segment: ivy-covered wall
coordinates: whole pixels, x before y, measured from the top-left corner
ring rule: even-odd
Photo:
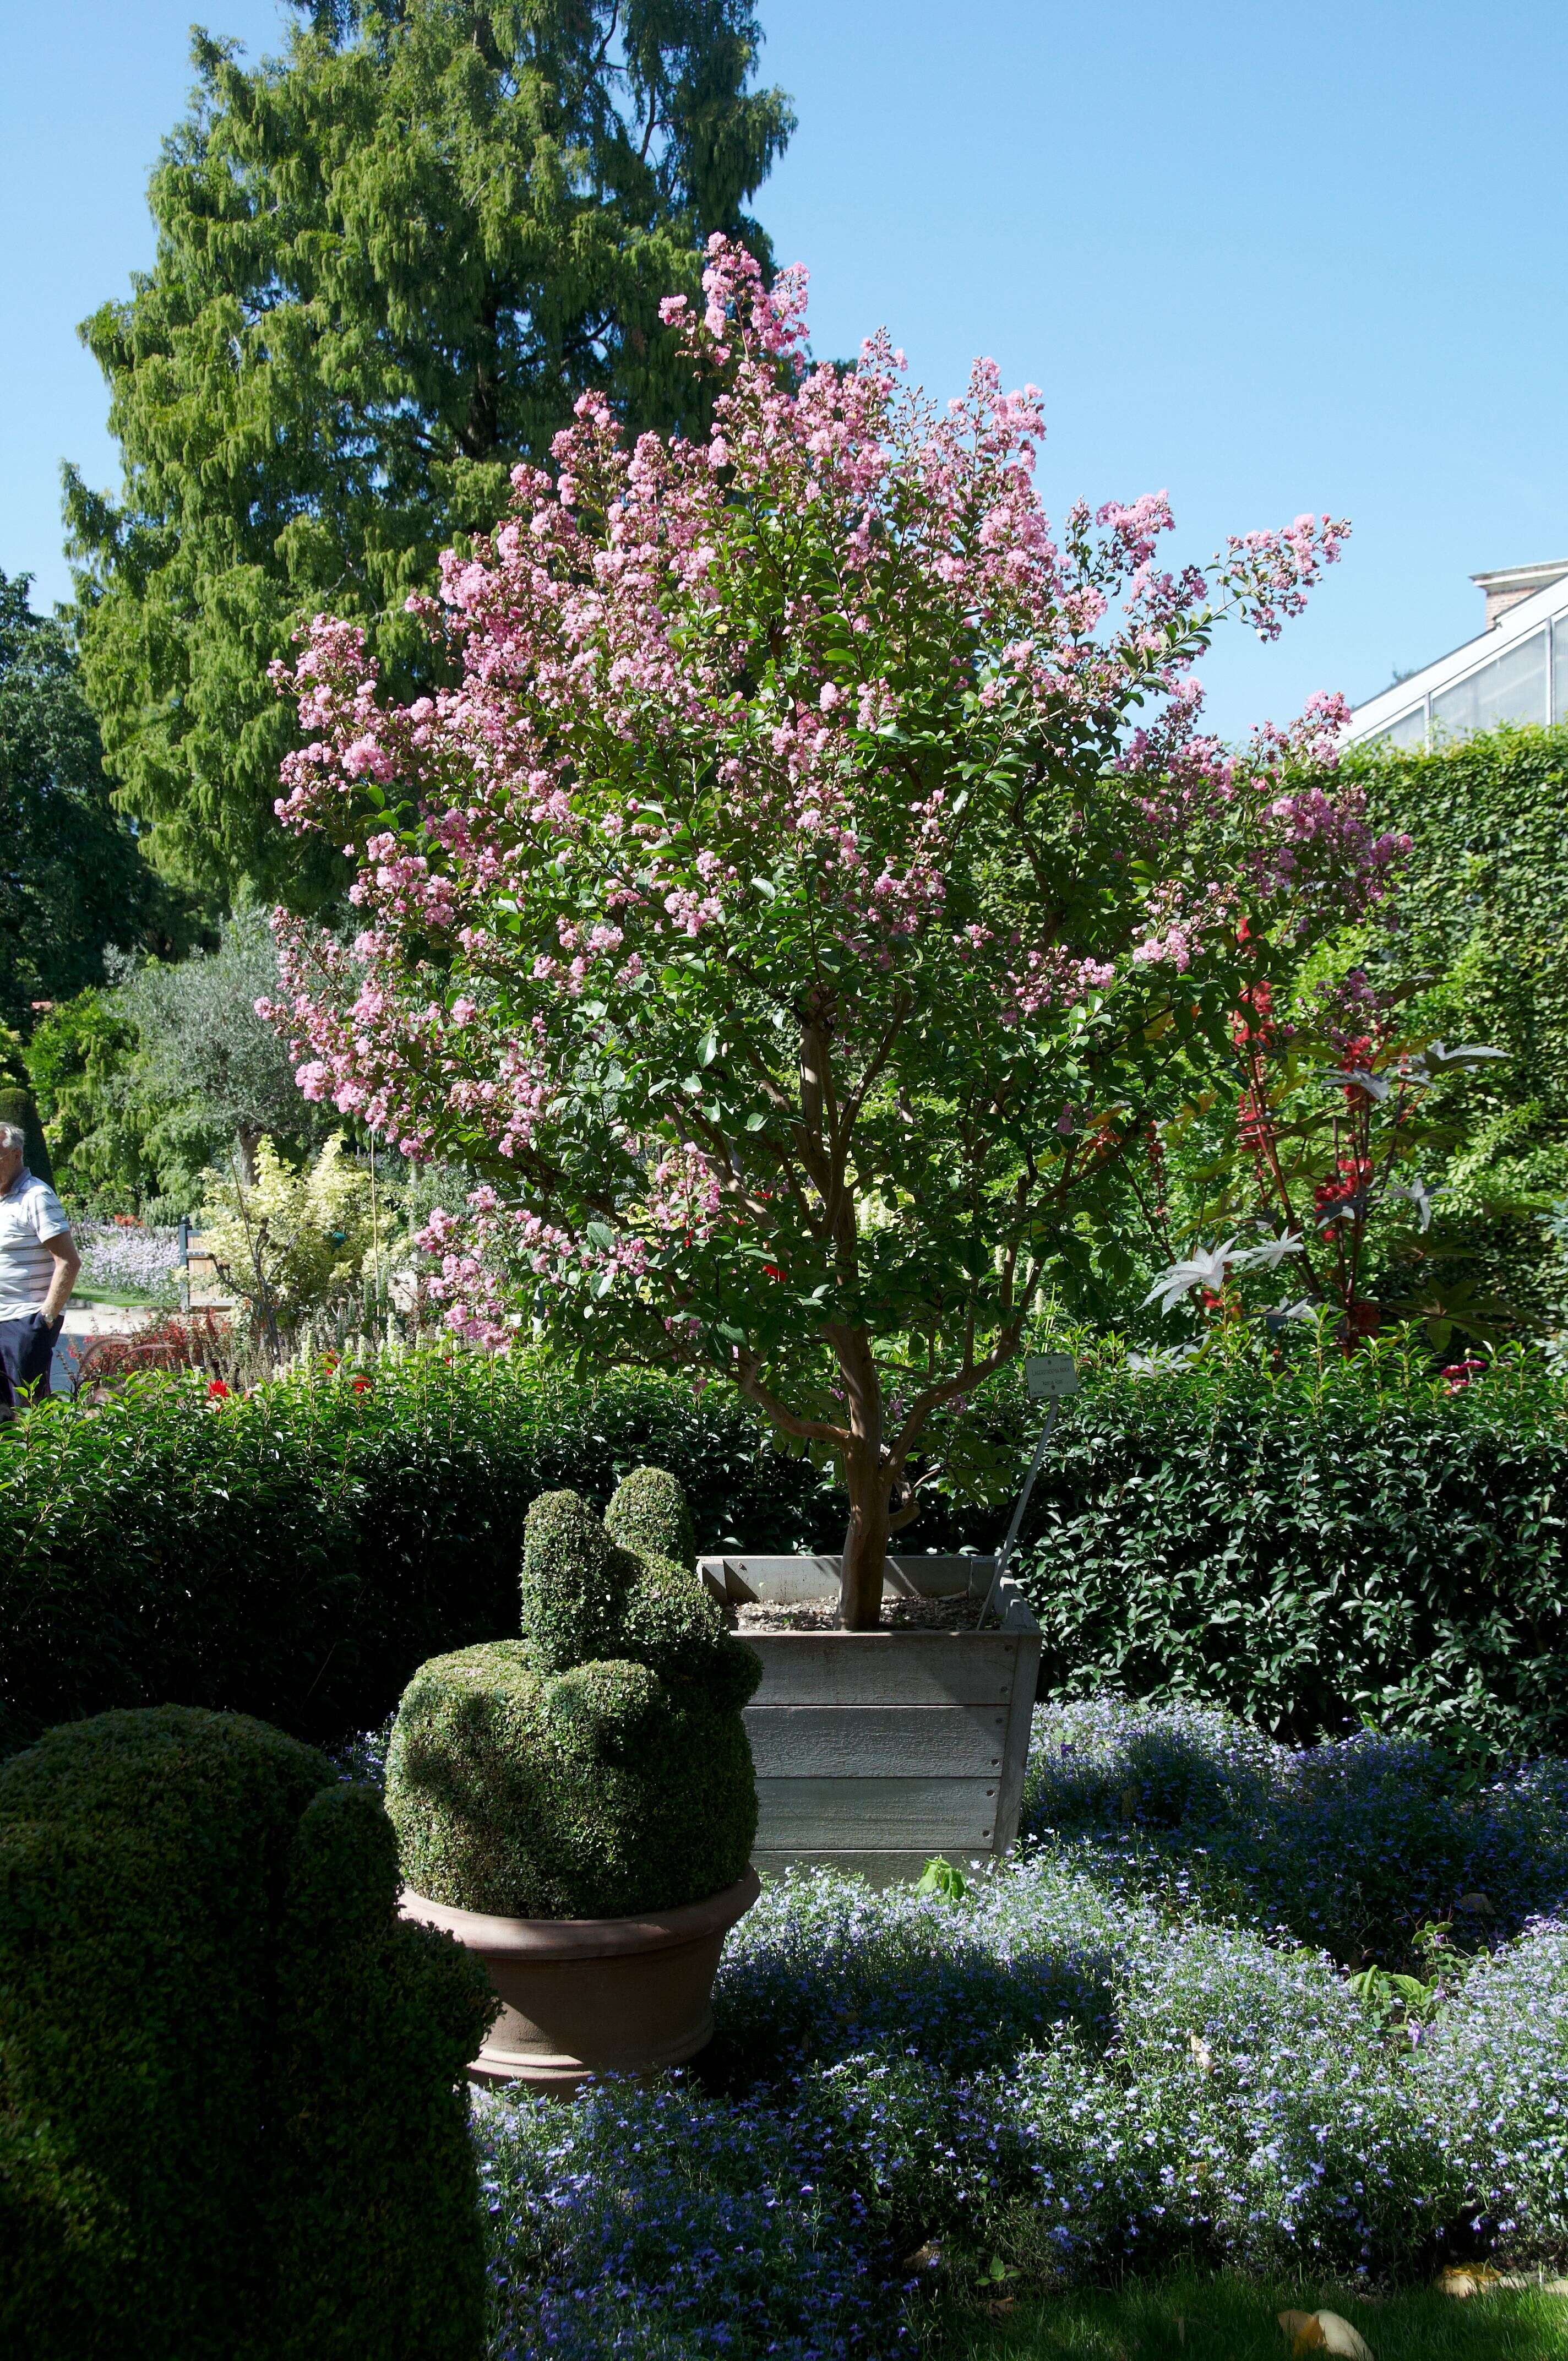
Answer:
[[[1532,1326],[1554,1328],[1568,1316],[1568,1264],[1554,1233],[1554,1208],[1568,1204],[1568,865],[1562,851],[1568,792],[1568,729],[1499,729],[1427,752],[1354,753],[1347,765],[1365,784],[1375,823],[1408,832],[1413,844],[1391,906],[1398,923],[1392,932],[1372,930],[1374,960],[1412,990],[1412,1020],[1452,1041],[1481,1042],[1508,1052],[1466,1099],[1480,1114],[1445,1173],[1449,1215],[1464,1214],[1469,1244],[1515,1312]]]

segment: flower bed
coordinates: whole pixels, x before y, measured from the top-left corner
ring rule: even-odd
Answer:
[[[1074,1822],[955,1901],[817,1874],[772,1887],[730,1943],[718,1993],[719,2037],[701,2073],[653,2091],[607,2085],[568,2107],[502,2098],[481,2101],[476,2125],[489,2212],[497,2356],[876,2356],[913,2348],[932,2323],[931,2293],[1011,2271],[1018,2289],[1190,2255],[1246,2268],[1361,2276],[1430,2273],[1433,2257],[1497,2248],[1519,2259],[1560,2257],[1568,2245],[1568,2156],[1561,2099],[1568,2070],[1568,1927],[1526,1916],[1568,1890],[1568,1845],[1546,1802],[1568,1779],[1557,1763],[1468,1791],[1451,1774],[1446,1822],[1430,1805],[1444,1783],[1421,1749],[1394,1758],[1360,1741],[1323,1750],[1310,1769],[1220,1716],[1148,1714],[1040,1715],[1033,1807]],[[1464,1951],[1444,1938],[1428,2002],[1394,2010],[1318,1947],[1323,1927],[1343,1922],[1343,1891],[1376,1861],[1388,1896],[1361,1931],[1405,1940],[1413,1916],[1483,1861],[1497,1888]],[[1247,1927],[1223,1915],[1245,1877],[1246,1828],[1258,1852]],[[1237,1819],[1219,1873],[1210,1846],[1238,1793],[1256,1817]],[[1265,1860],[1294,1816],[1300,1825],[1290,1865]],[[1451,1847],[1440,1873],[1428,1849],[1444,1824]],[[1413,1791],[1428,1798],[1425,1817],[1393,1807]]]
[[[1025,1833],[1086,1850],[1120,1886],[1179,1908],[1234,1917],[1263,1933],[1321,1945],[1344,1966],[1416,1967],[1422,1927],[1452,1920],[1460,1943],[1474,1949],[1556,1907],[1568,1890],[1568,1762],[1553,1757],[1495,1763],[1486,1772],[1425,1741],[1364,1733],[1343,1743],[1298,1751],[1273,1744],[1223,1710],[1200,1707],[1138,1708],[1113,1697],[1036,1712],[1024,1820]]]

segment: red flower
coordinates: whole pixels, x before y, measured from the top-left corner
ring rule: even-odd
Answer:
[[[372,1378],[367,1375],[362,1373],[356,1376],[353,1380],[353,1390],[357,1394],[365,1392],[371,1388]]]
[[[1318,1184],[1314,1190],[1314,1202],[1320,1213],[1352,1197],[1371,1182],[1374,1169],[1369,1159],[1349,1157],[1338,1159],[1335,1176]]]
[[[782,1281],[784,1278],[784,1273],[778,1266],[771,1263],[763,1265],[764,1273],[776,1281]]]
[[[210,1381],[207,1391],[209,1399],[216,1400],[230,1398],[231,1389],[222,1378],[214,1378]]]
[[[1274,1030],[1271,986],[1266,979],[1262,979],[1242,990],[1241,1007],[1232,1017],[1233,1037],[1238,1047],[1244,1047],[1253,1039],[1266,1044],[1271,1039]],[[1249,1014],[1257,1019],[1256,1024],[1248,1024]]]

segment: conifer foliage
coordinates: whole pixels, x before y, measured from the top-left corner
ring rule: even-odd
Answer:
[[[745,0],[323,0],[302,9],[283,57],[246,67],[233,44],[197,34],[193,110],[168,141],[150,186],[159,254],[127,301],[105,303],[82,331],[107,378],[126,473],[118,499],[95,494],[68,470],[67,502],[84,606],[86,680],[127,806],[149,820],[160,865],[230,895],[243,878],[309,901],[336,884],[331,862],[310,863],[269,822],[291,724],[264,678],[298,623],[325,605],[365,620],[389,677],[411,688],[429,653],[402,610],[408,592],[432,584],[440,549],[495,519],[517,460],[541,457],[584,389],[599,390],[633,427],[677,423],[695,383],[656,310],[669,286],[696,286],[701,238],[720,228],[765,256],[766,240],[742,210],[793,128],[782,93],[748,90],[760,36]]]
[[[71,995],[102,978],[104,945],[167,949],[184,933],[184,917],[148,868],[130,829],[113,809],[93,717],[86,705],[67,632],[59,621],[32,612],[28,577],[0,575],[0,1025],[29,1031],[39,1001]]]

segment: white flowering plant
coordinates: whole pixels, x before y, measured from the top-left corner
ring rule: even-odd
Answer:
[[[179,1301],[185,1264],[185,1249],[177,1225],[158,1226],[126,1219],[74,1223],[72,1234],[82,1258],[82,1279],[88,1289],[113,1294],[126,1293],[142,1298],[158,1309],[173,1309]]]

